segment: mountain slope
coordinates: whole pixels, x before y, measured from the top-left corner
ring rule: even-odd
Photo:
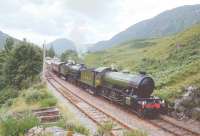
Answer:
[[[67,39],[62,38],[64,39],[58,39],[48,44],[47,43],[47,48],[50,48],[52,46],[57,54],[61,54],[65,51],[68,50],[72,50],[76,51],[76,47],[74,43],[71,41]]]
[[[152,75],[155,80],[156,84],[156,89],[155,94],[160,96],[165,99],[172,101],[183,92],[182,88],[191,85],[195,85],[200,86],[200,32],[200,23],[182,32],[175,35],[162,38],[153,39],[145,40],[135,40],[125,43],[120,46],[114,47],[104,51],[93,53],[88,54],[85,58],[85,63],[91,66],[107,66],[114,65],[120,69],[126,69],[130,71],[135,72],[143,70]]]
[[[187,5],[189,6],[184,6],[180,7],[167,11],[164,12],[158,15],[153,18],[140,22],[130,27],[124,31],[116,35],[111,39],[110,40],[96,43],[93,47],[88,50],[90,51],[98,51],[103,50],[107,48],[109,48],[131,39],[140,39],[153,38],[158,37],[165,36],[179,32],[180,32],[193,25],[199,22],[200,22],[200,5]]]
[[[9,36],[6,34],[0,31],[0,49],[2,49],[4,45],[6,40]]]
[[[12,38],[14,41],[14,46],[18,44],[20,41],[21,43],[21,41],[15,38],[14,38],[7,34],[0,31],[0,50],[3,48],[7,38]]]

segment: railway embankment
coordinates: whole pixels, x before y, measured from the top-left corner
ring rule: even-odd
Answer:
[[[172,115],[179,119],[184,119],[191,118],[195,120],[199,120],[200,122],[200,88],[194,86],[190,86],[184,89],[184,91],[185,93],[181,96],[183,97],[178,98],[175,102],[174,108],[175,110],[176,111],[172,112]]]
[[[76,95],[82,99],[83,99],[92,105],[94,105],[105,112],[106,113],[112,116],[116,119],[119,120],[129,126],[133,129],[138,129],[144,130],[150,135],[177,135],[185,135],[185,134],[189,135],[193,135],[195,136],[199,134],[198,125],[196,126],[192,123],[186,122],[189,127],[185,127],[185,122],[183,121],[179,121],[179,122],[174,119],[169,117],[165,118],[161,118],[156,120],[144,120],[137,117],[137,116],[120,106],[105,100],[99,97],[95,97],[89,94],[85,91],[61,79],[54,75],[53,79],[52,79],[53,84],[61,84],[57,88],[59,91],[62,87],[64,89],[63,90],[72,92]]]
[[[83,125],[80,122],[70,111],[67,107],[56,98],[48,89],[45,84],[37,83],[38,84],[33,84],[30,88],[18,91],[16,94],[13,94],[15,91],[11,89],[10,90],[6,89],[1,91],[1,96],[6,98],[4,102],[0,107],[0,135],[4,136],[13,135],[20,135],[31,134],[35,133],[35,136],[37,135],[36,133],[44,134],[44,132],[53,132],[47,134],[53,134],[57,129],[62,131],[65,135],[69,127],[73,130],[74,133],[80,133],[85,135],[89,135],[89,130]],[[40,131],[41,130],[47,130],[45,131]],[[54,108],[48,108],[53,107]]]

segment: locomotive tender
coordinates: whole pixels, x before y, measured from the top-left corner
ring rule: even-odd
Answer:
[[[83,64],[77,64],[70,62],[66,63],[58,61],[51,61],[51,64],[47,63],[47,67],[51,69],[55,73],[60,76],[63,76],[68,81],[75,84],[80,87],[94,95],[99,95],[127,107],[141,116],[145,116],[154,115],[160,113],[164,107],[164,101],[157,97],[151,95],[153,92],[155,86],[154,81],[151,77],[147,75],[143,72],[136,74],[132,74],[120,72],[107,67],[93,68],[88,68]]]

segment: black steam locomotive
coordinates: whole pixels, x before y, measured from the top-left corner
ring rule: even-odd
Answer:
[[[155,115],[159,113],[163,110],[165,105],[164,101],[157,97],[151,95],[153,92],[155,84],[153,79],[144,72],[141,72],[135,75],[127,73],[119,72],[117,70],[106,67],[94,68],[88,68],[83,64],[77,64],[72,61],[68,61],[67,63],[56,60],[50,61],[48,59],[47,67],[59,76],[63,76],[68,81],[75,84],[80,87],[94,95],[100,95],[110,100],[120,104],[128,107],[139,115],[144,116]]]

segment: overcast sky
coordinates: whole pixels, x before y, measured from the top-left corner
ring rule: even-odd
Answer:
[[[10,35],[19,39],[27,38],[29,42],[30,41],[41,45],[44,41],[49,42],[54,40],[57,38],[67,38],[73,41],[78,44],[89,43],[93,43],[98,41],[110,39],[113,36],[119,32],[124,30],[130,26],[138,22],[152,17],[158,14],[163,11],[184,5],[200,4],[200,0],[0,0],[0,30]]]

